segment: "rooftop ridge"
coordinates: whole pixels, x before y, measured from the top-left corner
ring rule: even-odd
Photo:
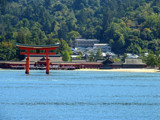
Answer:
[[[18,43],[16,43],[16,46],[20,46],[31,47],[48,47],[59,46],[60,44],[59,43],[50,45],[29,45]]]

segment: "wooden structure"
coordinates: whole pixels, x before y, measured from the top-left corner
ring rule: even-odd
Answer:
[[[101,70],[102,69],[113,69],[128,68],[145,68],[148,66],[144,63],[143,63],[141,58],[127,58],[126,57],[125,62],[115,62],[111,59],[109,58],[105,60],[102,64]]]
[[[143,62],[141,58],[126,58],[124,63],[123,64],[123,68],[144,68],[148,66],[144,63]]]
[[[60,44],[52,45],[32,45],[34,46],[30,45],[17,44],[17,48],[18,46],[21,50],[20,54],[23,55],[27,55],[26,62],[26,74],[29,74],[30,64],[30,55],[45,55],[46,57],[46,74],[49,74],[49,67],[50,63],[49,59],[49,55],[55,55],[55,51],[57,47],[58,49],[59,45]]]

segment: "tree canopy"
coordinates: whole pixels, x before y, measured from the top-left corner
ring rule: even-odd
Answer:
[[[63,39],[70,47],[75,37],[92,38],[99,39],[101,43],[108,43],[111,45],[113,52],[119,54],[123,54],[129,52],[139,54],[147,52],[151,52],[155,53],[160,51],[159,44],[160,46],[160,1],[158,0],[0,0],[0,42],[1,46],[0,49],[7,49],[2,42],[6,42],[14,44],[17,42],[19,43],[35,45],[44,44],[52,44]],[[1,56],[3,56],[4,52],[0,52]],[[2,57],[0,58],[6,60],[8,58]],[[9,59],[13,59],[15,57],[9,57]],[[10,49],[12,49],[16,50],[16,47]],[[16,51],[15,58],[17,55]]]

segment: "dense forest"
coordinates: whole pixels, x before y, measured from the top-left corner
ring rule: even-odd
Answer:
[[[61,43],[60,50],[63,55],[63,51],[68,51],[70,54],[70,50],[68,46],[70,46],[76,37],[89,38],[94,38],[98,39],[103,43],[109,43],[116,54],[123,54],[127,52],[134,53],[139,55],[148,52],[159,53],[160,51],[160,0],[0,0],[0,60],[15,60],[20,58],[18,49],[16,48],[15,43],[29,44],[30,45],[54,44],[58,42]]]

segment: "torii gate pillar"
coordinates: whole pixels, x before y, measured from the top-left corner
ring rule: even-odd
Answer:
[[[26,72],[24,73],[29,74],[30,66],[30,55],[27,55],[26,62]]]
[[[46,51],[46,74],[49,74],[49,66],[50,64],[48,55],[48,51]]]

